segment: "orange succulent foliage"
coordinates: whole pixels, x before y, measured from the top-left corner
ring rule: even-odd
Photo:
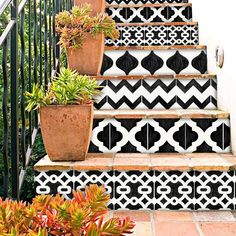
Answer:
[[[109,200],[109,195],[106,194],[103,186],[91,185],[85,188],[85,192],[78,191],[73,193],[74,197],[73,200],[67,200],[58,195],[54,197],[50,195],[42,195],[38,196],[33,200],[32,204],[28,204],[11,200],[4,200],[0,199],[0,235],[3,236],[79,236],[124,236],[127,234],[131,234],[135,223],[128,218],[121,220],[118,218],[113,218],[105,221],[104,216],[108,210],[106,206]]]

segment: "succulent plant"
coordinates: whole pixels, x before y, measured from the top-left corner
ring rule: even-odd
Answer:
[[[79,191],[73,193],[74,197],[71,201],[65,199],[59,195],[54,196],[48,195],[41,195],[36,197],[30,205],[22,202],[18,202],[11,200],[4,200],[0,199],[0,235],[5,236],[75,236],[124,236],[131,233],[135,223],[128,218],[124,219],[112,218],[104,221],[104,217],[108,210],[107,208],[107,204],[109,200],[109,195],[107,195],[103,186],[91,185],[85,188],[85,192]]]
[[[110,18],[107,14],[97,14],[96,16],[92,17],[89,16],[91,12],[91,5],[87,4],[81,6],[74,6],[71,11],[64,11],[60,13],[56,16],[56,32],[60,37],[59,44],[64,48],[78,48],[82,47],[83,41],[86,33],[90,33],[92,36],[96,36],[96,34],[104,33],[105,37],[109,37],[115,39],[119,37],[119,32],[116,28],[115,21]]]

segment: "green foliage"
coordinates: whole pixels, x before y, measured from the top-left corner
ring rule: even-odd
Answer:
[[[26,92],[25,95],[28,104],[26,108],[27,111],[30,111],[34,109],[37,109],[42,106],[53,105],[60,105],[85,104],[89,103],[93,100],[94,96],[98,94],[100,86],[97,85],[97,81],[85,75],[80,75],[76,72],[69,69],[61,69],[60,73],[57,77],[53,79],[51,84],[49,85],[48,89],[44,95],[44,88],[39,86],[38,84],[34,85],[32,92]]]
[[[81,6],[74,6],[71,11],[64,11],[60,13],[56,16],[56,31],[60,38],[59,42],[63,48],[82,48],[84,38],[86,33],[88,33],[94,36],[101,33],[104,33],[105,37],[109,37],[115,39],[119,37],[119,32],[116,28],[115,21],[111,19],[108,15],[104,14],[99,14],[93,17],[89,16],[91,12],[91,6],[88,4]]]
[[[66,200],[62,197],[58,195],[54,197],[49,195],[42,195],[35,197],[30,205],[23,202],[17,202],[10,200],[4,200],[0,199],[0,235],[7,236],[59,236],[57,235],[66,236],[124,236],[131,233],[135,223],[128,218],[121,220],[118,218],[112,218],[104,221],[104,215],[108,213],[107,204],[110,198],[103,186],[99,187],[96,185],[91,185],[85,188],[85,192],[78,191],[73,193],[74,197],[72,201]]]

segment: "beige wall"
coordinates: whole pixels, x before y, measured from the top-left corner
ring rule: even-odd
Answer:
[[[206,44],[208,47],[208,65],[210,73],[217,73],[218,77],[218,107],[231,113],[231,136],[233,152],[236,154],[236,0],[190,0],[193,4],[193,20],[199,22],[200,44]],[[217,45],[223,46],[225,53],[225,63],[223,69],[216,68],[215,49]]]

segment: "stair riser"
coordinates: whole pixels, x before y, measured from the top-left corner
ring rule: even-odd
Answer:
[[[232,171],[228,172],[220,171],[200,172],[196,171],[187,172],[173,171],[168,172],[150,171],[146,172],[134,171],[73,171],[59,171],[35,172],[36,194],[54,194],[59,193],[65,196],[66,198],[71,199],[73,190],[82,189],[91,183],[95,184],[104,185],[111,197],[109,205],[109,209],[126,209],[137,210],[145,209],[192,210],[208,210],[229,209],[234,210],[236,206],[236,172]]]
[[[171,5],[173,6],[162,6],[132,7],[108,7],[106,11],[110,17],[118,23],[138,23],[161,22],[191,22],[192,20],[192,7],[189,3],[189,5],[177,6]]]
[[[178,50],[174,49],[164,50],[131,50],[127,51],[123,50],[110,50],[105,52],[103,61],[103,65],[101,70],[101,74],[106,76],[133,75],[150,75],[181,74],[203,74],[207,73],[207,59],[206,50],[200,49],[182,49]]]
[[[106,45],[109,46],[152,46],[183,45],[198,45],[199,43],[198,29],[198,25],[174,25],[170,26],[166,25],[160,25],[156,26],[118,26],[120,33],[120,38],[114,41],[110,39],[106,39]]]
[[[97,110],[104,109],[102,110],[119,109],[190,109],[216,109],[217,105],[217,99],[216,92],[217,87],[216,83],[216,79],[175,79],[140,79],[124,80],[120,79],[100,80],[98,82],[103,88],[100,96],[96,100],[95,107]]]
[[[124,4],[155,4],[172,3],[186,3],[189,1],[185,0],[107,0],[105,1],[109,4],[115,5]]]
[[[226,153],[230,152],[230,125],[228,119],[166,119],[130,119],[110,119],[97,119],[95,118],[90,147],[90,152],[95,153],[99,152],[106,153],[175,153],[210,152]]]

